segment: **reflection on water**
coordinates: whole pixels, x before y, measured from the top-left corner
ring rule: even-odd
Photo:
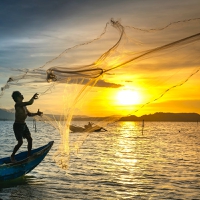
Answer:
[[[29,182],[28,178],[29,180],[29,176],[24,176],[10,181],[6,181],[0,182],[1,184],[1,188],[6,188],[13,187],[17,185],[25,185]]]
[[[108,131],[91,133],[83,144],[79,153],[70,155],[69,169],[65,171],[59,168],[52,159],[54,153],[59,143],[59,134],[52,128],[44,124],[38,124],[38,131],[35,133],[32,129],[32,136],[34,140],[34,148],[42,145],[53,139],[55,143],[45,160],[30,173],[24,177],[14,182],[1,185],[0,194],[0,198],[4,200],[11,199],[34,199],[39,199],[43,200],[50,199],[149,199],[199,199],[200,193],[200,127],[195,123],[146,122],[142,136],[142,122],[121,122],[107,126]],[[12,130],[12,122],[0,122],[0,130],[1,138],[0,153],[1,157],[8,156],[11,152],[15,142]],[[80,135],[80,133],[73,133],[69,136],[71,141],[75,141]],[[25,141],[22,150],[26,149]]]

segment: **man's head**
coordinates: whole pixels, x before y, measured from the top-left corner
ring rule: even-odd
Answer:
[[[19,91],[15,91],[12,93],[12,97],[15,102],[17,102],[21,100],[23,100],[23,96]]]

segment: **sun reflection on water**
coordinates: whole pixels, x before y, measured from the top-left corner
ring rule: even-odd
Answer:
[[[143,185],[145,180],[144,181],[143,174],[144,168],[145,168],[140,160],[144,160],[144,155],[140,154],[142,153],[141,149],[145,140],[146,139],[142,136],[141,129],[141,122],[120,122],[120,131],[118,132],[115,149],[115,166],[117,162],[119,172],[117,178],[117,183],[129,188],[126,192],[130,194],[128,195],[129,197],[131,193],[132,195],[137,196],[137,192],[136,191],[132,192],[132,188],[136,187],[139,185]],[[124,193],[125,196],[125,192],[125,191],[121,191],[117,190],[116,194]]]

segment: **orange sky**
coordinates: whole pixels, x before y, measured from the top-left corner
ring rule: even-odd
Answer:
[[[18,27],[11,23],[3,23],[5,33],[3,32],[0,41],[0,50],[2,53],[0,60],[1,71],[0,78],[1,87],[4,85],[10,76],[17,75],[16,69],[33,69],[42,66],[48,61],[54,58],[66,49],[82,43],[86,43],[98,37],[102,32],[105,26],[106,22],[110,22],[110,18],[118,19],[125,28],[126,33],[116,51],[113,51],[101,64],[96,66],[105,70],[117,66],[138,55],[145,51],[162,46],[187,37],[200,32],[199,27],[200,20],[189,21],[185,23],[176,23],[163,30],[146,32],[138,29],[160,29],[174,22],[200,17],[199,14],[200,5],[199,1],[178,1],[180,2],[169,1],[159,4],[157,0],[144,3],[141,1],[127,1],[125,4],[120,1],[114,3],[90,2],[90,10],[85,4],[82,8],[80,4],[75,10],[74,5],[68,4],[64,5],[54,12],[58,14],[57,15],[47,11],[45,17],[42,12],[34,7],[36,15],[29,11],[30,24],[25,23],[24,18],[27,14],[26,7],[18,7],[22,11],[14,10],[9,10],[11,7],[5,5],[5,16],[9,17],[10,21],[14,19],[12,14],[17,12]],[[90,89],[75,110],[75,114],[80,115],[105,116],[112,115],[126,115],[130,114],[139,115],[160,112],[193,112],[200,113],[200,96],[198,90],[198,85],[200,78],[200,74],[196,73],[185,83],[181,87],[176,87],[164,94],[166,90],[176,85],[183,83],[190,75],[198,70],[200,66],[199,51],[200,50],[199,41],[162,50],[143,57],[104,74],[94,87]],[[42,95],[46,88],[35,79],[31,85],[17,86],[11,86],[0,100],[0,104],[1,108],[12,108],[14,103],[10,97],[13,90],[20,90],[24,95],[26,101],[33,96],[34,92],[38,92],[41,96],[29,110],[39,108],[45,112],[49,112],[60,113],[63,107],[63,103],[67,107],[71,108],[75,96],[83,86],[80,79],[76,85],[70,83],[66,89],[62,89],[57,85],[47,92],[49,94]],[[76,67],[90,64],[94,62],[117,42],[120,36],[118,32],[110,24],[107,29],[106,34],[99,40],[77,48],[68,52],[59,60],[47,65],[46,69],[59,66],[72,69]],[[129,91],[129,96],[125,97],[126,94],[119,96],[120,91]],[[132,96],[131,92],[138,93],[136,98],[140,99],[136,102]],[[14,30],[15,34],[10,33],[11,28]],[[45,79],[45,72],[41,77]],[[163,94],[162,98],[156,99]],[[128,27],[137,27],[137,29]],[[6,14],[10,12],[9,16]]]

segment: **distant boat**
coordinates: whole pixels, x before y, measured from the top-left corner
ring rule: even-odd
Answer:
[[[88,128],[84,128],[79,126],[74,125],[70,125],[69,129],[73,132],[95,132],[108,131],[106,129],[97,125],[96,125],[89,127],[85,126]]]
[[[32,155],[29,157],[27,157],[27,151],[22,152],[14,156],[16,161],[15,163],[11,163],[10,158],[11,157],[1,158],[0,161],[0,181],[10,180],[18,178],[28,173],[36,167],[45,157],[51,148],[54,142],[53,140],[46,145],[38,148],[31,151]]]

